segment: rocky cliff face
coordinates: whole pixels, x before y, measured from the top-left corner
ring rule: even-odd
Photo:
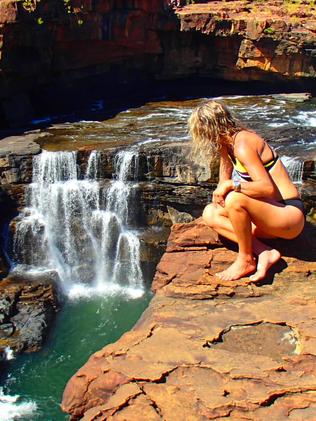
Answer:
[[[57,284],[52,282],[52,276],[41,276],[40,279],[20,277],[17,275],[11,276],[0,282],[0,361],[1,355],[6,348],[10,348],[15,354],[23,352],[31,352],[38,351],[41,347],[45,340],[53,320],[60,304],[60,299]]]
[[[0,66],[1,118],[3,125],[17,126],[24,124],[39,112],[57,110],[61,112],[68,107],[77,106],[89,96],[103,96],[113,100],[113,95],[127,96],[145,81],[182,78],[188,76],[207,77],[243,81],[255,80],[300,82],[297,87],[313,87],[315,40],[315,10],[311,3],[302,1],[297,9],[282,1],[258,2],[236,1],[200,2],[183,7],[178,7],[184,2],[167,0],[143,1],[130,0],[126,1],[100,0],[92,2],[88,0],[65,2],[70,7],[69,14],[62,0],[46,0],[30,2],[37,7],[30,13],[23,8],[23,1],[5,0],[0,5]]]
[[[176,18],[171,14],[164,0],[146,1],[126,1],[100,0],[92,2],[89,0],[64,2],[60,0],[31,1],[30,13],[23,6],[26,2],[12,0],[1,2],[0,8],[1,65],[0,84],[3,116],[14,126],[22,124],[31,118],[39,103],[49,109],[53,101],[59,102],[58,112],[62,111],[68,103],[75,104],[74,98],[68,95],[64,97],[65,91],[71,92],[78,102],[89,95],[89,90],[94,89],[105,92],[114,85],[132,83],[153,77],[157,63],[157,58],[162,52],[158,32],[177,28]]]
[[[287,2],[280,0],[262,2],[245,1],[211,2],[196,2],[204,4],[195,4],[176,9],[176,13],[180,20],[182,32],[196,32],[205,34],[212,43],[214,52],[212,73],[219,77],[238,80],[273,80],[307,78],[315,78],[315,41],[316,23],[315,19],[316,9],[310,1]]]
[[[33,156],[41,152],[39,144],[33,141],[41,136],[40,132],[21,136],[11,136],[2,141],[0,147],[0,205],[1,209],[0,222],[1,231],[0,242],[1,246],[0,257],[0,279],[6,276],[9,270],[9,265],[4,251],[6,240],[4,237],[5,228],[9,222],[17,213],[20,208],[25,205],[25,193],[27,185],[31,182],[32,178]]]
[[[94,420],[166,420],[254,419],[262,421],[269,419],[312,419],[316,417],[315,327],[313,321],[315,317],[316,278],[314,228],[310,227],[296,242],[282,242],[277,245],[283,253],[283,258],[263,282],[256,285],[247,278],[234,282],[222,282],[214,275],[234,260],[235,252],[222,246],[214,232],[200,221],[178,225],[173,227],[166,252],[158,266],[153,286],[156,294],[149,307],[132,331],[128,332],[118,341],[97,352],[72,378],[65,389],[62,408],[71,415],[71,419]]]

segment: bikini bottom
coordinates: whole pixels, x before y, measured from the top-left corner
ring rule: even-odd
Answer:
[[[301,199],[299,198],[296,198],[292,199],[288,199],[277,201],[285,205],[290,205],[295,207],[302,211],[305,217],[306,215],[306,211],[303,203]]]

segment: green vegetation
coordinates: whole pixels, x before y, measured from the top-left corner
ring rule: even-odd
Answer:
[[[305,17],[316,14],[316,0],[283,0],[283,9],[293,20],[296,16],[300,17],[303,13]],[[36,12],[36,20],[39,25],[44,24],[44,19],[38,16],[40,12],[39,3],[49,0],[17,0],[20,1],[24,10],[30,13]],[[77,23],[80,27],[84,22],[82,15],[83,11],[83,4],[79,7],[74,7],[72,4],[72,0],[59,0],[63,6],[67,14],[75,15],[77,19]],[[245,0],[245,4],[252,9],[254,13],[264,12],[269,10],[269,6],[265,0]],[[202,3],[206,1],[198,0],[185,0],[186,5]],[[272,34],[272,28],[266,28],[265,33],[268,34]],[[226,0],[220,0],[225,4]]]
[[[30,13],[35,11],[37,7],[37,4],[41,1],[39,0],[23,0],[22,5],[24,9]]]
[[[80,27],[84,22],[81,16],[79,16],[81,12],[82,14],[83,8],[83,6],[74,8],[71,3],[71,0],[60,0],[61,4],[62,3],[67,14],[71,14],[75,15],[77,19],[77,23]],[[40,13],[39,9],[38,8],[38,4],[42,1],[40,0],[21,0],[23,9],[29,13],[37,12]],[[36,18],[36,20],[37,24],[41,25],[44,23],[44,19],[40,16]]]
[[[270,27],[266,28],[265,28],[263,32],[266,34],[273,34],[275,33],[275,29],[274,29]]]

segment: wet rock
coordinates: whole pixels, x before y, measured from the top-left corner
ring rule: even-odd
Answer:
[[[161,226],[154,225],[151,227],[147,228],[139,234],[140,246],[140,260],[142,271],[144,275],[144,279],[150,280],[153,279],[154,274],[157,263],[159,261],[165,250],[168,237],[170,232],[170,228]]]
[[[230,418],[235,419],[287,419],[289,413],[297,415],[298,419],[313,419],[316,415],[316,400],[313,392],[316,388],[316,329],[314,325],[316,290],[316,260],[315,227],[309,225],[299,240],[277,244],[284,256],[263,281],[254,284],[247,278],[232,282],[222,282],[214,274],[231,263],[236,255],[234,251],[226,249],[213,231],[199,220],[191,223],[173,225],[167,249],[158,267],[153,287],[157,293],[134,328],[115,343],[107,346],[92,356],[89,360],[70,380],[64,392],[62,407],[74,419],[89,421],[99,419],[136,421],[140,419],[173,421],[183,419],[201,420]]]
[[[140,196],[144,211],[144,217],[149,225],[153,224],[170,225],[172,224],[170,216],[168,212],[168,206],[173,208],[180,212],[188,213],[196,217],[196,216],[201,215],[203,209],[210,201],[211,193],[215,186],[212,184],[200,186],[201,185],[181,185],[173,183],[172,180],[163,183],[158,180],[156,182],[146,183],[140,183],[139,187],[140,191]]]
[[[14,332],[14,325],[11,323],[6,323],[8,324],[2,323],[1,322],[0,333],[0,337],[2,338],[6,338],[11,336]]]
[[[16,215],[17,209],[21,209],[25,204],[25,196],[26,186],[32,181],[33,161],[33,157],[40,153],[41,149],[39,145],[36,141],[46,134],[44,133],[34,132],[36,133],[29,133],[19,136],[12,136],[2,139],[0,143],[0,203],[1,209],[0,224]]]
[[[304,180],[308,179],[315,180],[316,183],[316,165],[315,160],[308,160],[304,162],[303,174],[303,178]]]
[[[172,224],[179,223],[181,223],[192,222],[194,218],[193,217],[192,215],[186,212],[180,212],[170,206],[167,206],[168,213],[170,217]]]
[[[301,196],[307,212],[309,213],[311,212],[312,214],[312,209],[315,208],[316,200],[316,180],[311,178],[310,180],[304,182],[302,187],[303,187],[301,191]]]
[[[311,100],[312,96],[312,94],[307,92],[303,93],[294,93],[276,94],[271,96],[273,97],[283,99],[287,101],[300,102],[305,102]]]
[[[38,351],[41,347],[45,340],[60,304],[60,297],[59,288],[54,277],[48,276],[46,277],[27,279],[18,275],[11,274],[9,277],[0,282],[0,348],[4,348],[8,347],[16,353]]]

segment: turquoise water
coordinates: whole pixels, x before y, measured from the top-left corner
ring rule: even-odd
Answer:
[[[148,305],[152,294],[147,290],[142,297],[135,299],[122,295],[109,296],[104,298],[96,297],[67,302],[59,313],[52,334],[42,351],[32,354],[20,356],[16,359],[8,362],[8,376],[4,383],[4,396],[20,395],[20,402],[35,402],[37,407],[28,417],[21,407],[17,418],[11,418],[0,413],[0,420],[16,419],[40,421],[56,421],[67,420],[68,416],[62,413],[59,407],[63,391],[68,380],[87,360],[90,355],[104,346],[117,340],[122,334],[133,326]],[[15,409],[19,403],[15,403]]]

